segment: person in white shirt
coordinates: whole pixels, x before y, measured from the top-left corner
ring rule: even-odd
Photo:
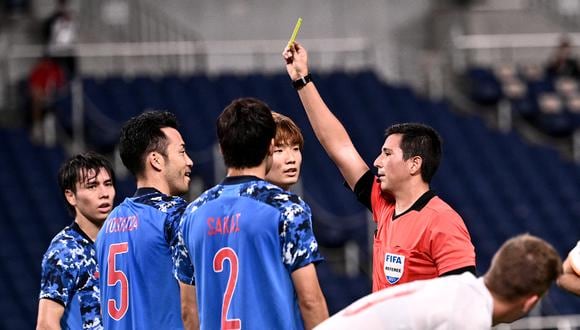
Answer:
[[[576,295],[580,296],[580,240],[577,244],[570,252],[564,262],[563,267],[563,273],[558,279],[557,284],[562,288]]]
[[[506,241],[494,256],[490,269],[483,277],[478,278],[468,272],[462,274],[408,283],[376,292],[360,299],[319,325],[315,330],[339,329],[488,329],[497,324],[512,322],[522,317],[531,310],[562,272],[562,261],[555,249],[548,243],[541,239],[527,234],[523,234]]]

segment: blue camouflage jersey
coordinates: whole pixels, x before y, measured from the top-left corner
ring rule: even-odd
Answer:
[[[179,286],[173,275],[174,254],[185,254],[176,249],[179,220],[187,205],[183,198],[165,195],[152,188],[140,188],[133,197],[127,198],[111,212],[98,235],[96,243],[97,255],[101,271],[100,283],[102,300],[103,322],[106,329],[183,329],[181,314]]]
[[[227,177],[221,184],[210,189],[189,205],[181,220],[180,235],[180,244],[185,244],[193,262],[195,277],[184,253],[176,264],[176,276],[183,282],[196,285],[201,329],[303,329],[303,324],[291,276],[292,272],[311,263],[322,261],[312,229],[310,207],[296,195],[253,176]]]
[[[61,329],[103,329],[100,310],[98,279],[98,268],[94,243],[80,228],[74,221],[70,226],[66,227],[54,237],[43,257],[42,264],[40,299],[50,299],[64,306],[65,310],[61,320]]]

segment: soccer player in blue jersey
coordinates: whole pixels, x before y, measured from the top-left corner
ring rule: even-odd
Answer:
[[[119,145],[120,155],[124,164],[136,178],[137,190],[134,196],[127,198],[111,212],[97,238],[97,255],[101,271],[100,281],[103,322],[106,329],[174,329],[193,328],[197,323],[197,308],[195,304],[195,289],[192,285],[179,284],[173,276],[173,259],[182,253],[176,246],[179,220],[187,205],[186,201],[179,196],[188,192],[192,162],[186,152],[184,140],[177,129],[178,125],[175,115],[168,112],[150,111],[132,118],[122,127]],[[182,321],[182,306],[184,312]]]
[[[98,270],[94,242],[98,232],[112,208],[115,195],[113,169],[108,160],[102,156],[91,152],[73,156],[62,165],[58,175],[60,187],[71,215],[75,217],[73,223],[62,230],[52,240],[42,260],[41,288],[37,324],[37,329],[103,329],[100,307],[98,280]]]
[[[322,260],[312,229],[310,207],[297,196],[263,180],[270,166],[276,127],[269,107],[261,101],[249,97],[234,101],[226,107],[217,120],[217,134],[227,171],[227,176],[221,183],[210,189],[189,205],[181,221],[181,241],[185,244],[193,262],[195,273],[188,267],[178,267],[187,263],[178,263],[177,275],[180,280],[196,286],[201,329],[296,329],[311,328],[328,317],[327,305],[319,285],[314,264]]]

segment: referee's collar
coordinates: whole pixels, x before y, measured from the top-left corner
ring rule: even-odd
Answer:
[[[151,187],[140,187],[142,188],[137,188],[137,189],[133,197],[137,197],[155,193],[162,194],[160,191],[155,188]]]
[[[400,214],[396,215],[393,212],[393,219],[391,220],[395,220],[400,217],[410,212],[411,211],[421,211],[434,196],[435,198],[436,194],[431,190],[429,190],[422,195],[421,195],[410,208]]]

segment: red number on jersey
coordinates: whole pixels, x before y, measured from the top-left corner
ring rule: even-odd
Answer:
[[[128,280],[124,272],[116,269],[116,256],[128,252],[128,242],[122,242],[124,243],[111,244],[109,248],[108,260],[107,286],[115,286],[117,282],[120,282],[120,298],[119,308],[117,302],[113,299],[109,299],[108,302],[107,310],[110,317],[117,321],[124,317],[128,309],[129,301],[129,293]]]
[[[228,247],[226,247],[219,250],[214,257],[213,262],[213,270],[216,272],[222,272],[225,260],[228,259],[230,264],[230,272],[226,289],[223,300],[221,315],[221,330],[237,330],[241,329],[241,319],[226,319],[233,294],[237,283],[238,273],[238,257],[234,250]]]

